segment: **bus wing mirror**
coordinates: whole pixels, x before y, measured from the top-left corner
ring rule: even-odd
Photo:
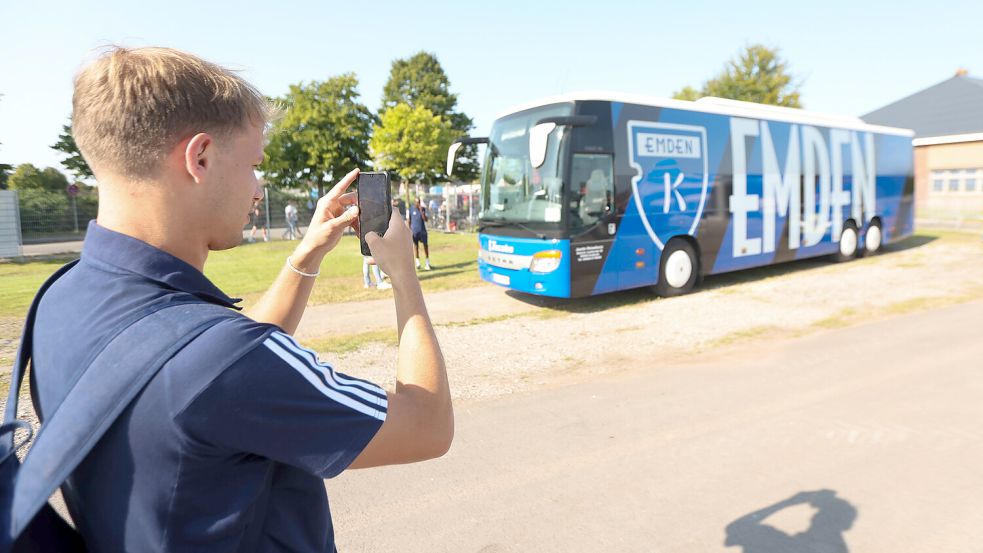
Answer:
[[[464,145],[460,142],[453,142],[450,146],[448,150],[446,165],[446,172],[448,177],[450,177],[453,171],[454,164],[457,152]]]
[[[446,166],[446,173],[449,178],[452,173],[455,160],[458,152],[462,146],[473,144],[488,144],[489,140],[488,137],[461,137],[454,141],[449,147],[448,152]]]
[[[546,156],[548,143],[548,135],[557,127],[556,123],[550,122],[542,122],[537,124],[530,130],[529,137],[529,149],[530,161],[533,168],[539,168],[544,164]]]
[[[564,126],[579,127],[593,125],[597,120],[597,116],[581,115],[579,116],[565,116],[551,117],[540,119],[530,131],[529,140],[529,149],[530,161],[533,168],[538,168],[542,166],[545,161],[548,143],[548,136],[557,126]]]

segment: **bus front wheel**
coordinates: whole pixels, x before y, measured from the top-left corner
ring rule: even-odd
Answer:
[[[683,295],[692,290],[698,278],[699,272],[699,266],[693,246],[687,240],[675,240],[668,243],[661,256],[659,280],[655,287],[656,293],[661,296],[668,297]]]

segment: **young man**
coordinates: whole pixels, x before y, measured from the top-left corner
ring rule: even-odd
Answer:
[[[345,229],[357,221],[356,195],[345,191],[359,173],[353,169],[318,203],[306,236],[287,259],[277,279],[247,317],[235,311],[235,302],[201,273],[210,251],[236,247],[251,207],[263,197],[253,170],[262,161],[267,105],[259,93],[231,72],[185,53],[162,48],[114,49],[82,70],[75,81],[73,135],[99,182],[99,214],[89,228],[80,262],[44,295],[35,325],[33,374],[41,419],[56,411],[85,360],[117,324],[156,302],[193,301],[229,306],[228,317],[175,354],[112,426],[62,488],[70,512],[90,551],[334,551],[333,530],[323,480],[344,470],[417,461],[440,456],[449,448],[453,433],[453,414],[444,364],[413,267],[409,229],[395,216],[385,236],[366,236],[375,259],[391,277],[396,304],[399,344],[396,391],[388,393],[374,384],[338,373],[293,339],[323,258],[338,244]],[[164,329],[159,340],[172,340]],[[230,351],[248,352],[232,359]]]
[[[410,226],[415,251],[416,263],[415,261],[416,268],[420,268],[419,251],[419,246],[422,241],[425,254],[425,270],[431,270],[429,256],[428,235],[426,227],[426,223],[428,219],[426,210],[422,205],[420,199],[416,198],[413,205],[408,209],[406,216]]]

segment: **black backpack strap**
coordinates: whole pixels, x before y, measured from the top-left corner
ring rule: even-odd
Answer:
[[[221,306],[199,302],[163,305],[120,331],[83,372],[78,381],[54,413],[47,418],[33,446],[25,458],[14,483],[10,507],[10,536],[0,536],[0,542],[15,538],[27,525],[52,494],[68,477],[115,421],[166,362],[195,338],[219,321],[228,317],[229,310]]]

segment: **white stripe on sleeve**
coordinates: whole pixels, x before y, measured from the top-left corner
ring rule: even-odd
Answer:
[[[275,331],[271,336],[284,348],[307,360],[310,366],[325,376],[328,383],[337,389],[351,395],[356,395],[368,401],[378,405],[385,405],[387,396],[385,391],[375,384],[358,380],[349,379],[337,374],[331,366],[320,362],[314,352],[299,345],[289,336]]]
[[[266,347],[293,368],[311,384],[323,394],[334,401],[366,415],[384,421],[386,417],[386,412],[375,409],[340,391],[326,385],[313,371],[312,367],[284,349],[275,341],[268,338],[263,342]],[[385,409],[386,400],[382,400],[381,405]],[[378,398],[373,398],[378,405]]]

